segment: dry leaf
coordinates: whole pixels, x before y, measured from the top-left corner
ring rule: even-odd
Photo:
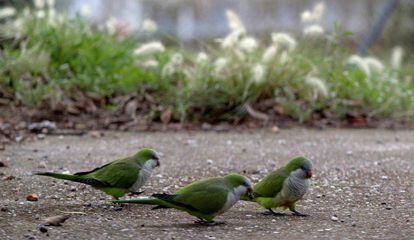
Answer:
[[[26,199],[28,201],[38,201],[39,200],[39,196],[36,194],[31,194],[27,196]]]
[[[44,222],[45,222],[45,225],[50,226],[61,226],[61,224],[65,222],[69,217],[70,219],[70,215],[56,215],[58,216],[54,216],[46,218]]]
[[[161,122],[164,124],[168,124],[171,120],[172,113],[172,109],[173,108],[169,107],[161,114],[160,119],[161,117]]]

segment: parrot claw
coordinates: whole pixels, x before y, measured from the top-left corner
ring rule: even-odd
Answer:
[[[301,217],[305,217],[309,216],[309,215],[301,213],[295,210],[291,211],[293,212],[292,215],[295,216]]]
[[[195,222],[195,223],[206,226],[215,226],[225,224],[225,222],[221,221],[210,221],[198,220],[196,221]]]
[[[266,216],[271,216],[269,215],[274,216],[286,216],[286,214],[277,212],[272,211],[274,210],[268,209],[268,211],[261,213]]]

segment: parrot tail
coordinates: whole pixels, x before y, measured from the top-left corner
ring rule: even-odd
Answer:
[[[40,173],[35,173],[35,175],[45,176],[54,177],[52,178],[67,180],[82,183],[90,185],[94,187],[108,187],[108,184],[98,180],[92,178],[88,178],[80,176],[67,174],[63,174],[50,172],[38,172]]]
[[[133,203],[151,205],[156,205],[153,209],[153,210],[157,209],[168,208],[174,208],[182,210],[187,210],[196,211],[198,210],[189,205],[178,202],[173,199],[177,195],[162,194],[153,194],[152,197],[148,197],[135,199],[127,200],[121,200],[113,201],[113,203]]]
[[[163,201],[157,198],[149,197],[143,197],[141,198],[125,200],[117,200],[112,202],[115,203],[133,203],[138,204],[153,205],[164,206]]]

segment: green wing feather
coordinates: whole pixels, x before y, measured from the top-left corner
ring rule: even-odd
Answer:
[[[274,171],[269,174],[256,184],[255,184],[253,189],[255,194],[259,197],[274,197],[282,190],[284,181],[288,176],[289,175],[287,171],[286,171],[284,167],[283,167]]]
[[[139,172],[142,167],[136,163],[132,161],[122,160],[118,160],[100,167],[88,172],[77,173],[74,175],[82,176],[85,178],[92,178],[108,184],[108,187],[127,189],[133,186],[133,184],[137,181]]]
[[[204,214],[212,214],[216,213],[222,209],[225,204],[227,200],[227,196],[230,190],[230,188],[227,184],[224,179],[220,178],[212,178],[195,182],[188,185],[178,190],[175,194],[173,200],[183,204],[188,205],[200,212]]]

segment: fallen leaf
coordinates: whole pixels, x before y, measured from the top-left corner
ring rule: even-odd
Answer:
[[[10,176],[12,175],[8,176],[7,176],[2,179],[4,180],[11,180],[15,179],[15,176]]]
[[[70,218],[70,215],[58,215],[56,216],[52,216],[45,219],[45,221],[44,221],[46,226],[62,226],[60,225],[66,221],[66,220]]]
[[[103,136],[103,133],[99,131],[91,131],[90,130],[89,135],[94,138],[98,138]]]
[[[172,113],[172,109],[173,108],[169,107],[161,114],[160,119],[161,117],[161,122],[164,124],[168,124],[171,120]]]
[[[38,201],[39,199],[38,195],[36,194],[31,194],[27,196],[26,199],[28,201]]]

